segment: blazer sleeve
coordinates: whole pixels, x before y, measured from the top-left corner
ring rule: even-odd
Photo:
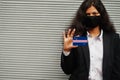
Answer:
[[[113,68],[113,72],[112,77],[113,75],[112,80],[120,80],[120,38],[118,34],[114,37],[114,61]]]
[[[75,60],[75,50],[73,48],[68,56],[65,56],[62,51],[61,58],[61,67],[65,74],[72,74],[73,70],[74,71],[76,63]]]

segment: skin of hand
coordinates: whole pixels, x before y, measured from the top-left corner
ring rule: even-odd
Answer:
[[[73,38],[75,31],[75,29],[71,30],[73,29],[68,29],[67,36],[65,32],[63,32],[64,39],[63,37],[64,41],[64,43],[63,50],[67,52],[71,52],[69,51],[73,48],[79,47],[77,46],[73,46],[72,42],[73,44]]]

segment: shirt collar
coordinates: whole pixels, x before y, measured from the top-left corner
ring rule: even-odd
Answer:
[[[101,28],[100,34],[96,37],[94,38],[101,40],[102,40],[103,32],[103,30]],[[88,32],[87,31],[87,36],[90,37],[91,37],[90,33]]]

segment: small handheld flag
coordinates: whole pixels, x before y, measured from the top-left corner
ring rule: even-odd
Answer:
[[[79,36],[74,36],[73,39],[73,45],[76,46],[87,46],[88,44],[88,42],[87,37],[83,36],[85,37],[81,36],[77,37]]]

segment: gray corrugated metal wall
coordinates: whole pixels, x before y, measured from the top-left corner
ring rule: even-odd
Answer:
[[[60,67],[60,57],[62,49],[62,33],[66,27],[69,27],[66,25],[69,25],[73,17],[82,1],[80,0],[60,0],[62,1],[54,0],[0,0],[0,80],[67,80],[68,76],[65,75],[62,71]],[[118,0],[104,0],[103,2],[105,5],[111,18],[111,19],[114,23],[118,33],[120,33],[120,26],[119,28],[120,22],[120,1]]]

